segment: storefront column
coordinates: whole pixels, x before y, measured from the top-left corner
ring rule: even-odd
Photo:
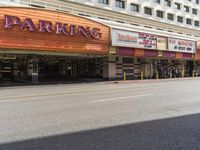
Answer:
[[[59,67],[58,72],[59,76],[64,77],[68,76],[67,75],[67,65],[65,61],[61,61],[63,62],[59,62]]]
[[[3,73],[1,72],[2,68],[2,62],[0,62],[0,80],[4,79],[3,78]]]
[[[116,57],[114,56],[107,56],[109,57],[105,57],[103,60],[103,78],[105,78],[111,80],[116,79]]]
[[[16,81],[18,80],[18,70],[19,72],[18,66],[18,62],[14,61],[16,62],[13,62],[13,80]]]
[[[62,65],[62,74],[65,78],[67,75],[67,66],[66,62],[63,62]]]
[[[194,61],[193,73],[193,77],[197,77],[198,75],[198,68],[197,63],[198,62]]]
[[[32,82],[33,83],[38,83],[39,82],[38,77],[38,59],[37,58],[33,58],[29,60],[28,61],[28,67],[27,65],[28,70],[28,74],[29,78]]]
[[[187,70],[186,66],[187,68],[186,63],[185,59],[182,63],[181,61],[181,67],[182,73],[182,77],[185,77],[186,73],[186,68]]]

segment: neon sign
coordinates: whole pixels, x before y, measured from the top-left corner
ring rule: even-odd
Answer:
[[[99,28],[97,28],[85,27],[80,25],[68,24],[57,22],[54,24],[50,21],[43,20],[39,20],[39,25],[37,28],[36,26],[32,20],[31,18],[26,18],[25,20],[21,20],[19,17],[15,16],[5,15],[5,26],[3,26],[7,29],[11,29],[17,26],[22,30],[28,30],[32,32],[43,32],[52,33],[69,36],[82,36],[86,38],[99,39],[101,39],[102,35]]]

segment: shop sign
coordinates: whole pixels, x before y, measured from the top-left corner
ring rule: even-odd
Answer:
[[[198,41],[197,44],[197,49],[199,49],[200,51],[200,41]]]
[[[158,51],[154,50],[145,50],[144,52],[144,56],[147,57],[157,57],[158,55]]]
[[[167,38],[165,37],[157,36],[157,49],[160,50],[167,50]]]
[[[197,42],[197,47],[195,57],[195,59],[200,59],[200,41]]]
[[[117,51],[118,55],[125,56],[133,56],[134,54],[134,49],[125,47],[118,47]]]
[[[168,41],[168,49],[171,51],[181,52],[190,53],[195,53],[196,51],[196,42],[192,41],[182,40],[173,38],[169,38]]]
[[[141,57],[145,56],[144,55],[144,49],[135,49],[134,52],[134,56]]]
[[[184,58],[192,58],[193,57],[192,53],[183,53],[182,56]]]
[[[175,58],[176,56],[176,52],[172,52],[166,51],[168,52],[163,52],[163,57],[166,58]]]
[[[178,53],[178,51],[176,54],[176,58],[179,59],[183,58],[183,53]]]
[[[27,29],[32,32],[45,32],[58,34],[62,34],[66,36],[82,36],[86,38],[101,39],[102,35],[99,28],[92,28],[88,26],[86,26],[76,25],[70,22],[66,23],[56,22],[54,25],[51,21],[43,20],[39,20],[39,25],[37,28],[36,26],[32,20],[31,18],[26,18],[25,20],[21,20],[19,17],[15,16],[5,15],[5,24],[4,28],[9,29],[11,29],[17,26],[21,29],[19,30],[23,30]]]
[[[156,40],[157,36],[152,34],[142,33],[133,32],[129,31],[125,31],[114,29],[112,29],[112,45],[115,46],[117,46],[132,47],[139,48],[152,49],[156,49]]]

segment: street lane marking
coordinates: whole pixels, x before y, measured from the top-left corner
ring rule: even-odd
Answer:
[[[100,89],[94,90],[90,89],[88,90],[84,90],[72,91],[66,92],[62,91],[58,92],[51,92],[47,93],[26,95],[20,96],[21,95],[17,96],[12,96],[0,97],[0,102],[4,102],[23,99],[32,98],[42,97],[53,96],[57,96],[71,94],[80,94],[92,92],[102,92],[106,90],[106,89]],[[150,91],[153,90],[165,88],[170,86],[166,85],[160,85],[162,86],[157,86],[150,89],[152,90],[148,89],[149,88],[152,86],[144,87],[139,87],[136,89],[140,90],[141,89],[146,90],[150,90]],[[124,87],[122,88],[115,88],[107,89],[108,90],[117,91],[123,89],[129,89],[133,87]],[[183,87],[186,85],[176,84],[169,88]],[[144,89],[145,88],[147,89]]]
[[[109,101],[111,101],[123,99],[136,98],[141,97],[145,97],[155,95],[153,94],[145,94],[141,95],[136,95],[130,96],[120,97],[110,98],[104,99],[100,99],[91,101],[89,102],[95,103]]]

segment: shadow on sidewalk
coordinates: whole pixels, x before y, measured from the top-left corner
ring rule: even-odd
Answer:
[[[108,80],[102,79],[72,79],[70,80],[41,80],[41,81],[37,83],[33,83],[29,81],[4,81],[0,80],[0,87],[8,87],[21,86],[25,86],[40,85],[49,85],[64,84],[73,84],[88,83],[93,83],[106,81]]]
[[[29,140],[10,143],[0,145],[0,150],[200,150],[200,114],[193,114],[195,115],[181,116],[183,117],[170,118],[152,121],[122,125],[99,129],[66,134],[53,136],[34,139]]]

